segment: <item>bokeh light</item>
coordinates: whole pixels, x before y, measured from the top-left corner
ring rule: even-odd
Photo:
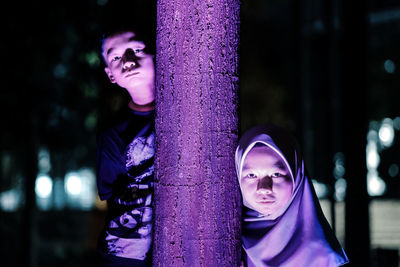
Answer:
[[[368,185],[367,183],[368,194],[371,196],[380,196],[384,194],[386,190],[386,183],[378,176],[376,172],[368,172],[367,177]]]
[[[323,183],[318,182],[318,181],[313,179],[312,182],[315,189],[316,194],[319,199],[323,199],[323,198],[327,197],[329,190],[328,192],[328,187]]]
[[[392,163],[394,164],[391,164],[388,170],[388,172],[389,176],[394,177],[396,177],[399,173],[399,168],[398,164]]]
[[[81,194],[82,184],[81,178],[78,173],[73,172],[69,172],[65,177],[65,187],[67,194],[74,196]]]
[[[394,73],[396,69],[396,65],[395,64],[392,60],[388,59],[384,61],[384,68],[387,73],[392,74]]]
[[[343,178],[339,178],[341,179],[337,179],[335,183],[335,195],[334,193],[335,200],[340,201],[344,201],[346,194],[347,187],[347,183],[345,179]]]
[[[44,174],[40,174],[37,178],[36,180],[35,189],[36,195],[41,198],[47,198],[51,195],[53,187],[53,182],[50,176]]]
[[[51,169],[51,164],[50,155],[49,151],[45,148],[41,148],[38,153],[38,168],[40,173],[48,173]]]
[[[379,130],[379,139],[382,145],[386,147],[390,147],[392,145],[394,138],[394,133],[393,122],[391,119],[387,118],[385,119],[384,119],[381,126]]]
[[[367,145],[366,151],[367,153],[367,165],[368,169],[375,169],[379,166],[380,160],[380,156],[379,156],[376,143],[372,141],[369,141]]]
[[[20,205],[21,199],[21,194],[20,190],[14,189],[12,189],[1,193],[0,196],[0,206],[2,211],[11,212],[17,211]]]

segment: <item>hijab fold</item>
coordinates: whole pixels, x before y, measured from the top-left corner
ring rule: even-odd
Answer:
[[[273,125],[264,125],[251,128],[241,137],[235,156],[236,170],[240,184],[244,160],[248,152],[258,143],[264,144],[275,151],[287,165],[293,181],[293,194],[288,204],[274,214],[264,215],[254,210],[252,206],[243,198],[244,209],[243,213],[242,236],[243,247],[247,260],[247,265],[260,267],[265,266],[281,266],[310,267],[341,266],[348,262],[347,256],[335,236],[322,212],[319,202],[310,179],[306,176],[304,164],[297,142],[293,136],[283,129]]]

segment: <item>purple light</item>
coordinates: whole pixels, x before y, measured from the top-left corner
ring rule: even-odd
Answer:
[[[237,110],[238,70],[238,53],[239,1],[175,1],[159,0],[158,5],[156,70],[156,114],[155,207],[154,266],[238,266],[240,258],[240,200],[239,189],[235,178],[234,153],[237,144],[238,122]]]

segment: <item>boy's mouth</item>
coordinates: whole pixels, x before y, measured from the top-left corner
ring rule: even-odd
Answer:
[[[125,77],[125,78],[137,75],[138,74],[140,73],[138,72],[132,72],[128,73]]]

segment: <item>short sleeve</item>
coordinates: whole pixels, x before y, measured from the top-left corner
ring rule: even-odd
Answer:
[[[112,194],[112,190],[113,182],[117,179],[118,175],[125,171],[123,161],[123,157],[121,151],[121,142],[118,136],[114,132],[110,130],[101,134],[97,141],[97,183],[98,193],[101,200],[106,200],[110,198]]]

